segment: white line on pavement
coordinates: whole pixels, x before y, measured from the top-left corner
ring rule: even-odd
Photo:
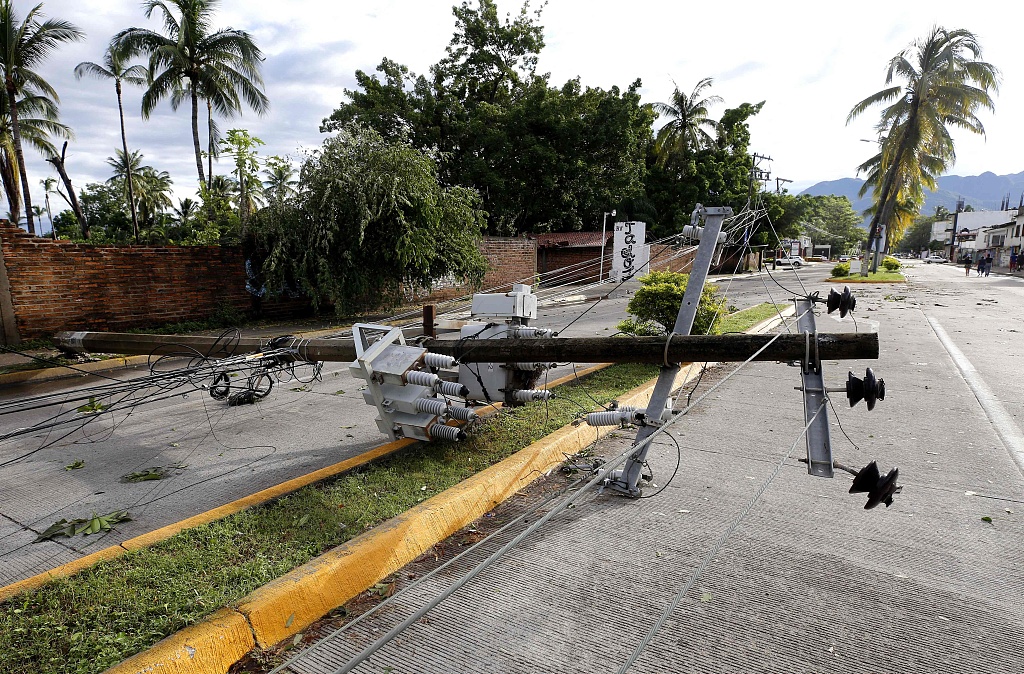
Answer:
[[[957,346],[935,318],[928,316],[927,319],[936,335],[956,365],[968,385],[972,390],[1021,473],[1024,474],[1024,436],[1012,417],[987,385],[975,367]]]

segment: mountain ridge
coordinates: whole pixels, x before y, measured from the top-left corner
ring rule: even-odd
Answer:
[[[1016,207],[1024,196],[1024,171],[1015,174],[997,175],[992,172],[985,172],[976,176],[960,176],[952,175],[942,176],[937,179],[937,190],[927,192],[921,214],[933,215],[938,206],[943,206],[953,213],[958,198],[963,198],[965,202],[976,210],[999,210],[1003,200],[1009,195],[1011,207]],[[855,211],[862,212],[872,205],[871,189],[862,198],[857,195],[864,181],[856,178],[843,178],[835,180],[819,182],[798,193],[814,196],[835,195],[849,198]]]

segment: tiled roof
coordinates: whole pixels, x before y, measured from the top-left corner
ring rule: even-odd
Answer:
[[[598,248],[602,245],[602,237],[601,232],[574,231],[561,233],[550,233],[531,235],[531,238],[536,238],[538,242],[538,248],[556,247],[579,248],[587,248],[591,247]],[[613,236],[613,231],[608,231],[606,236],[609,241]]]

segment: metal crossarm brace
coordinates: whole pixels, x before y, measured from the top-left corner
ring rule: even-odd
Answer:
[[[718,207],[704,208],[698,204],[697,209],[705,218],[705,226],[691,270],[684,295],[673,330],[673,334],[688,335],[691,331],[700,299],[718,242],[724,219],[734,213],[730,207]],[[633,497],[638,497],[642,494],[638,485],[649,448],[649,444],[642,446],[621,468],[609,475],[606,487],[616,492]],[[676,376],[680,369],[679,363],[666,363],[662,366],[647,409],[648,424],[659,424],[670,400]],[[655,431],[656,425],[644,425],[639,428],[633,447],[640,445]],[[665,339],[671,339],[671,334]]]
[[[813,476],[830,478],[834,476],[834,471],[827,406],[827,395],[818,348],[818,337],[813,309],[814,304],[812,300],[805,298],[794,299],[798,318],[797,323],[798,333],[804,335],[807,346],[805,355],[800,364],[801,369],[805,422],[808,426],[805,434],[807,447],[808,471]]]

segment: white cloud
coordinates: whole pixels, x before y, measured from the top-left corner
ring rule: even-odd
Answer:
[[[716,79],[712,91],[726,99],[714,112],[745,102],[767,101],[761,113],[751,120],[752,150],[773,157],[772,174],[803,184],[850,176],[873,148],[859,140],[873,138],[873,112],[847,127],[846,116],[853,104],[883,87],[887,60],[913,40],[925,35],[933,24],[969,28],[979,36],[987,59],[1004,70],[996,115],[983,114],[988,140],[959,135],[956,174],[1011,173],[1023,170],[1015,154],[1020,136],[1016,120],[1024,102],[1020,81],[1024,68],[1016,54],[1016,24],[997,12],[965,13],[963,4],[942,0],[926,3],[897,3],[872,0],[841,7],[806,1],[786,2],[681,3],[670,0],[635,0],[630,3],[600,3],[584,0],[550,0],[542,16],[547,46],[540,56],[539,70],[551,73],[554,85],[580,75],[583,85],[624,88],[640,77],[645,102],[668,100],[673,80],[685,91],[705,75]],[[455,25],[449,0],[441,0],[222,0],[215,26],[250,30],[266,55],[265,73],[272,111],[261,119],[247,111],[241,119],[221,121],[222,129],[243,127],[266,142],[263,154],[295,154],[298,148],[320,145],[319,124],[343,98],[343,89],[353,86],[355,69],[371,72],[385,55],[421,74],[442,57]],[[155,19],[147,22],[136,0],[48,0],[43,12],[74,22],[87,32],[87,41],[60,49],[41,71],[62,95],[62,118],[75,129],[77,139],[70,145],[68,168],[77,186],[109,176],[105,161],[120,145],[113,86],[95,79],[76,82],[70,71],[82,60],[99,61],[110,36],[131,25],[160,29]],[[187,108],[173,114],[165,103],[145,122],[139,118],[141,91],[128,89],[125,94],[129,145],[142,151],[147,162],[173,175],[178,197],[191,196],[196,180]],[[29,167],[32,184],[52,171],[40,158],[31,158]],[[500,11],[518,13],[519,3],[500,0]],[[219,171],[229,171],[226,159]]]

